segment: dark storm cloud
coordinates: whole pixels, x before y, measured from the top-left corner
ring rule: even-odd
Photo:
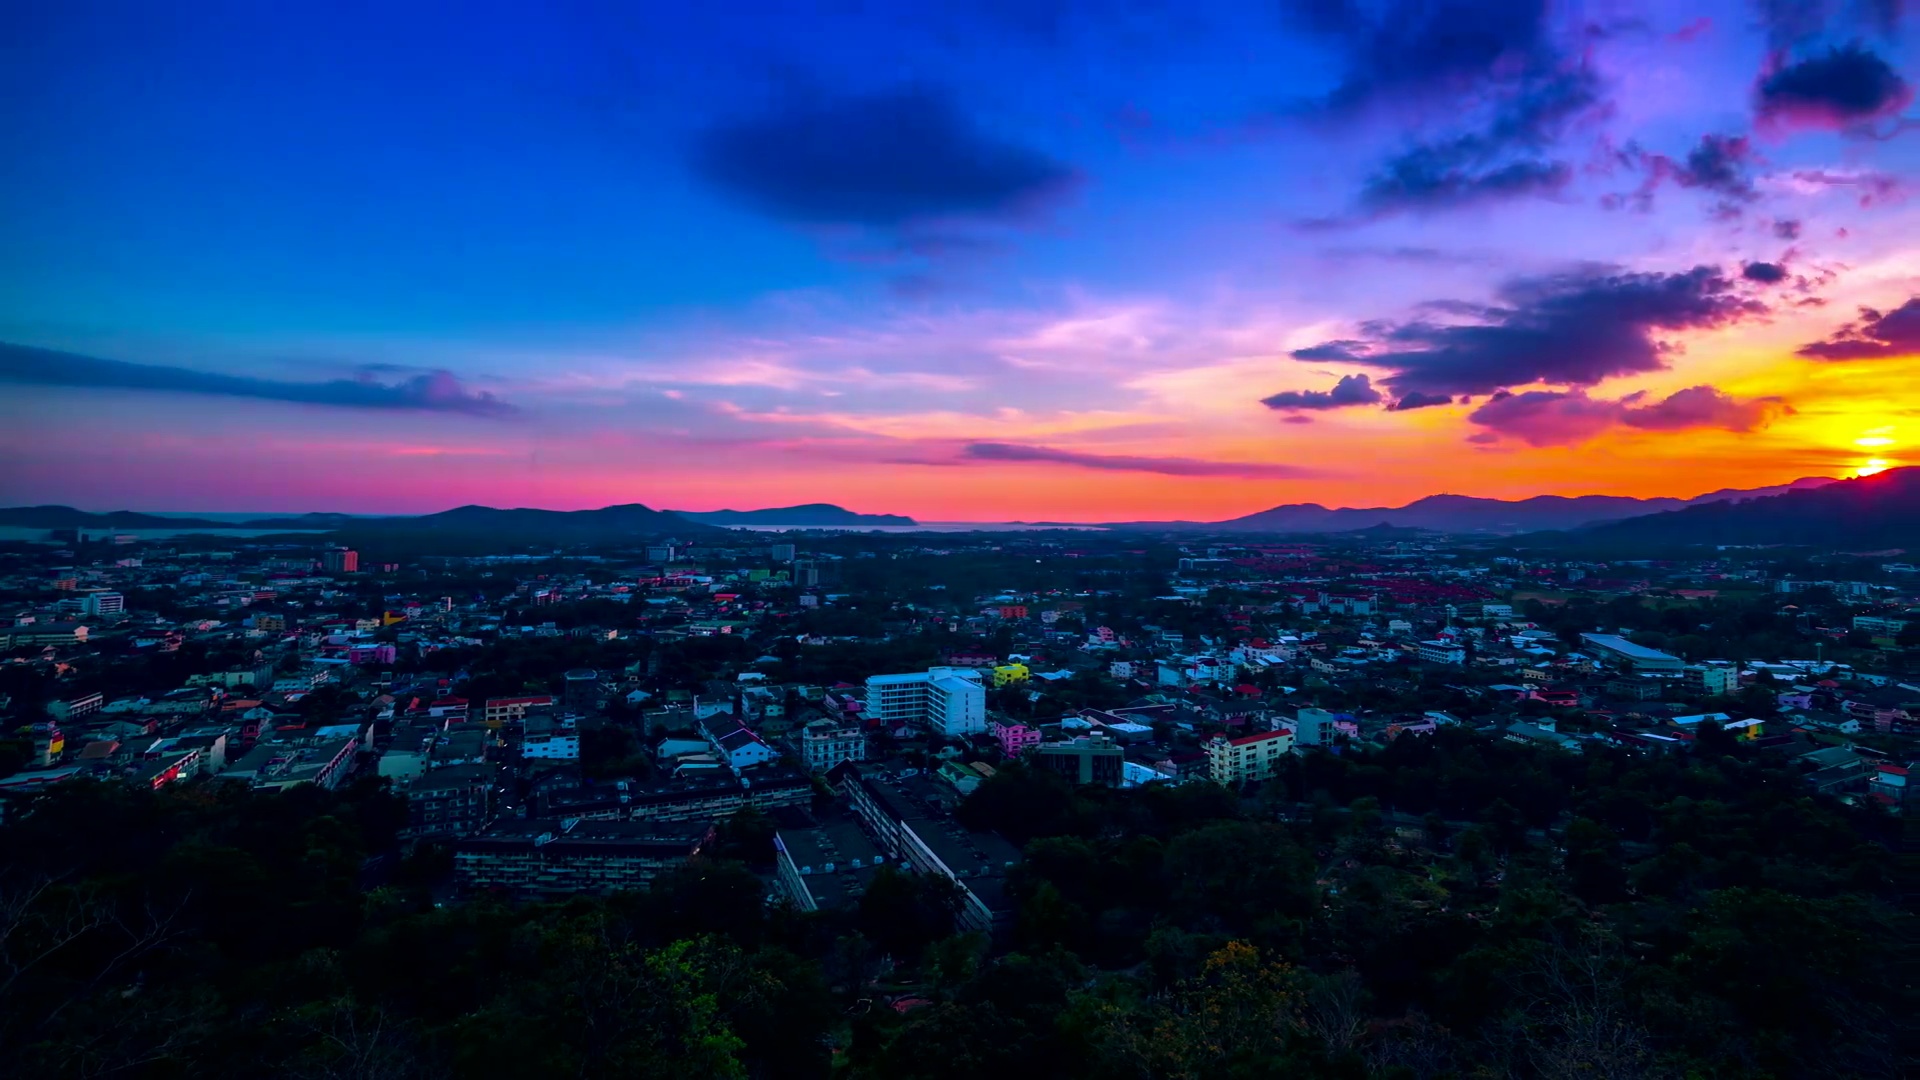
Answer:
[[[1415,391],[1406,394],[1388,406],[1389,411],[1409,411],[1422,408],[1452,404],[1453,400],[1451,396],[1442,394],[1428,394]]]
[[[1746,263],[1742,271],[1742,277],[1747,280],[1762,284],[1776,284],[1786,279],[1789,275],[1785,267],[1777,263],[1761,262]]]
[[[1257,479],[1286,479],[1313,475],[1311,470],[1280,464],[1215,461],[1187,458],[1097,454],[1043,446],[990,442],[969,443],[962,451],[962,458],[969,461],[1059,464],[1102,471],[1145,472],[1176,476],[1213,477],[1241,477]]]
[[[1320,361],[1351,362],[1361,360],[1370,347],[1367,342],[1357,340],[1346,339],[1326,342],[1313,346],[1294,350],[1289,354],[1294,359],[1308,361]]]
[[[0,382],[31,385],[168,392],[257,399],[353,409],[440,412],[495,417],[514,415],[519,410],[489,393],[470,391],[450,372],[439,370],[418,373],[394,382],[379,382],[372,377],[315,382],[299,382],[205,372],[171,366],[139,364],[17,345],[0,344]]]
[[[1018,220],[1074,185],[1074,171],[1042,153],[996,138],[978,129],[945,94],[917,85],[874,95],[798,103],[768,115],[714,127],[697,140],[691,156],[696,173],[715,186],[775,218],[812,224],[843,224],[890,228],[954,218]]]
[[[1507,387],[1539,382],[1568,386],[1591,386],[1607,378],[1665,369],[1667,351],[1656,334],[1713,328],[1766,312],[1766,306],[1738,292],[1736,283],[1715,267],[1700,266],[1680,273],[1618,273],[1596,270],[1517,280],[1502,288],[1497,304],[1483,308],[1472,322],[1440,322],[1423,319],[1369,324],[1365,350],[1346,342],[1346,353],[1392,373],[1382,381],[1397,394],[1484,394]]]
[[[1433,211],[1556,194],[1572,180],[1573,167],[1549,152],[1575,120],[1603,106],[1599,78],[1553,34],[1548,5],[1540,0],[1393,0],[1384,6],[1331,0],[1298,0],[1290,7],[1303,25],[1340,43],[1346,54],[1346,75],[1322,107],[1331,115],[1377,107],[1429,110],[1437,103],[1456,101],[1465,121],[1448,133],[1416,140],[1382,164],[1361,186],[1357,217],[1318,222],[1323,225],[1351,224],[1405,211]]]
[[[1914,297],[1889,313],[1862,307],[1860,320],[1843,327],[1826,340],[1805,345],[1798,350],[1799,355],[1829,361],[1846,361],[1920,355],[1920,297]]]
[[[1764,72],[1754,90],[1756,110],[1762,121],[1777,125],[1839,129],[1851,128],[1899,113],[1913,98],[1912,88],[1881,56],[1857,44],[1851,44]]]
[[[1550,66],[1558,56],[1550,38],[1546,0],[1390,0],[1382,5],[1348,0],[1287,0],[1286,9],[1304,28],[1338,42],[1345,55],[1345,75],[1326,103],[1335,110],[1373,104],[1383,99],[1436,89],[1465,90],[1480,82],[1516,71]]]
[[[1519,198],[1556,194],[1572,179],[1572,168],[1564,162],[1537,160],[1513,161],[1503,165],[1483,167],[1451,158],[1442,147],[1427,146],[1411,151],[1388,162],[1384,169],[1367,180],[1361,192],[1361,205],[1376,216],[1396,211],[1449,209]]]
[[[1283,391],[1262,399],[1262,404],[1277,410],[1322,410],[1380,403],[1385,397],[1372,386],[1369,376],[1362,374],[1343,376],[1330,391]]]

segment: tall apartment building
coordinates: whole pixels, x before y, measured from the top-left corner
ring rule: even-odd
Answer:
[[[321,566],[323,571],[329,573],[354,573],[358,571],[358,553],[350,549],[329,549],[321,555]]]
[[[96,616],[113,615],[123,613],[125,608],[124,596],[119,592],[103,590],[96,590],[82,594],[80,610],[85,614]]]
[[[903,724],[951,736],[978,734],[986,730],[985,691],[977,670],[949,667],[933,667],[924,672],[873,676],[866,681],[864,715],[889,729]]]
[[[1232,739],[1217,735],[1207,743],[1207,751],[1210,777],[1216,782],[1229,787],[1268,779],[1275,775],[1293,744],[1294,731],[1283,728],[1278,730]]]

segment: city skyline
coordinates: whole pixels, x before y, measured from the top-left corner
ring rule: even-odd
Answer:
[[[1429,494],[1682,496],[1920,464],[1920,265],[1913,256],[1912,44],[1895,5],[1420,3],[1135,4],[926,5],[907,12],[644,12],[586,4],[508,15],[237,5],[129,11],[77,4],[14,13],[0,130],[19,151],[3,173],[0,269],[0,501],[155,511],[428,513],[467,503],[575,509],[630,502],[693,511],[823,502],[934,521],[1222,519],[1284,503],[1395,506]]]

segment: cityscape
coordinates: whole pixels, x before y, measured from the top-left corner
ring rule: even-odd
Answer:
[[[25,1078],[976,1080],[1697,1080],[1910,1077],[1920,1056],[1920,795],[1920,407],[1912,10],[1901,2],[1428,0],[955,0],[916,5],[415,4],[41,5],[8,13],[5,197],[0,223],[0,958],[0,1073]]]

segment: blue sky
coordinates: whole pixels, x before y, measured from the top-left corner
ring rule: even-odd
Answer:
[[[1902,343],[1839,362],[1803,350],[1916,294],[1908,245],[1912,44],[1895,3],[1545,4],[1523,0],[1271,0],[1261,4],[1051,3],[737,5],[714,9],[627,4],[58,4],[11,9],[0,37],[0,251],[0,343],[13,347],[5,449],[28,466],[0,498],[169,509],[435,509],[458,501],[710,505],[831,499],[938,517],[1225,514],[1282,501],[1575,490],[1677,495],[1676,460],[1708,487],[1895,464],[1911,373]]]

